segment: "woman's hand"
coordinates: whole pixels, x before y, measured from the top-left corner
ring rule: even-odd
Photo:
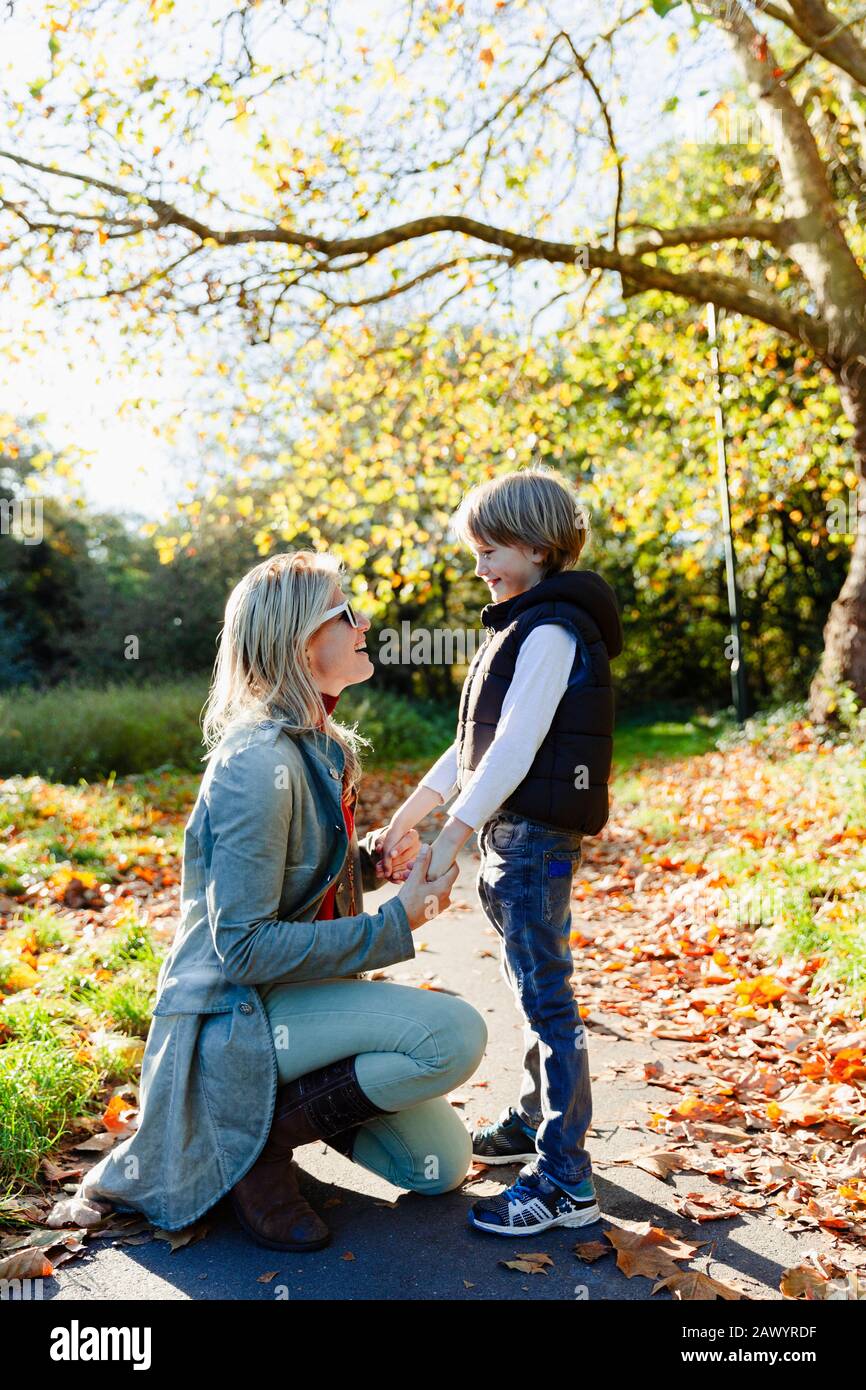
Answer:
[[[408,878],[420,846],[420,836],[414,828],[404,832],[398,827],[393,828],[386,826],[374,840],[375,867],[377,878],[394,882],[404,882]]]

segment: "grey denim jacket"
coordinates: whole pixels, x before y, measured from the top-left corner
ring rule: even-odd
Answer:
[[[140,1211],[163,1229],[177,1230],[198,1219],[243,1177],[265,1146],[279,1082],[274,1040],[257,986],[355,975],[414,957],[413,938],[405,908],[397,895],[386,900],[375,914],[338,915],[334,920],[313,921],[329,888],[336,881],[336,913],[349,912],[348,859],[352,854],[356,884],[369,891],[379,887],[370,850],[375,831],[348,844],[340,802],[345,755],[338,743],[322,733],[297,734],[279,722],[267,721],[231,729],[209,761],[184,834],[180,925],[159,973],[156,1006],[141,1064],[139,1128],[86,1173],[75,1195],[110,1202],[120,1210]]]

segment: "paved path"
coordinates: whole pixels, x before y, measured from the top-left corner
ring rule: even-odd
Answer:
[[[321,1212],[328,1199],[340,1200],[323,1211],[333,1233],[333,1243],[323,1251],[293,1256],[256,1247],[241,1233],[225,1200],[205,1217],[207,1237],[173,1253],[164,1241],[149,1239],[139,1245],[112,1246],[108,1241],[88,1240],[88,1253],[58,1270],[57,1279],[45,1281],[45,1299],[239,1300],[310,1299],[369,1300],[443,1299],[638,1300],[669,1298],[666,1289],[652,1296],[653,1280],[620,1273],[611,1254],[587,1266],[573,1255],[575,1241],[599,1240],[606,1225],[652,1222],[706,1244],[689,1266],[748,1289],[753,1297],[777,1299],[780,1273],[821,1239],[810,1233],[794,1234],[768,1212],[697,1224],[680,1217],[671,1204],[675,1195],[713,1186],[701,1173],[677,1173],[666,1183],[633,1166],[608,1166],[605,1161],[658,1141],[646,1126],[652,1101],[667,1102],[671,1093],[617,1072],[625,1064],[677,1057],[677,1043],[651,1037],[637,1042],[621,1036],[618,1016],[592,1014],[588,1021],[594,1106],[589,1140],[603,1222],[577,1230],[557,1229],[533,1238],[510,1240],[473,1231],[466,1223],[467,1207],[477,1196],[500,1190],[518,1169],[487,1170],[498,1175],[437,1198],[402,1192],[318,1143],[298,1151],[302,1168],[310,1175],[306,1193]],[[477,1074],[460,1088],[466,1120],[492,1119],[515,1097],[520,1071],[521,1022],[499,971],[496,939],[478,907],[474,888],[479,856],[472,840],[460,855],[461,871],[448,911],[415,934],[426,946],[413,960],[388,968],[387,979],[417,985],[429,978],[466,998],[485,1014],[489,1032],[488,1050]],[[499,1264],[529,1250],[546,1252],[553,1260],[547,1274],[523,1275]],[[364,899],[371,909],[396,890],[389,885]],[[270,1282],[260,1282],[261,1275],[276,1271]]]

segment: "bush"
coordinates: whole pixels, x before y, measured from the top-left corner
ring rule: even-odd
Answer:
[[[191,682],[139,685],[109,684],[101,689],[70,683],[46,691],[24,690],[0,696],[0,775],[36,775],[58,782],[76,782],[149,770],[167,764],[188,770],[200,769],[203,750],[199,718],[207,691],[205,683]]]
[[[69,683],[44,691],[21,689],[0,695],[0,776],[39,776],[55,782],[72,782],[141,773],[168,766],[187,771],[203,771],[200,715],[207,696],[207,680],[203,679],[162,683],[110,684],[100,687]],[[400,760],[435,759],[454,737],[457,709],[397,695],[366,685],[345,691],[334,713],[342,723],[355,724],[372,745],[363,760],[366,766],[388,766]]]

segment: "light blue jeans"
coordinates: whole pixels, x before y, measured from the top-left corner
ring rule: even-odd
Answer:
[[[334,978],[294,984],[277,983],[258,987],[274,1036],[280,1085],[348,1056],[355,1056],[358,1082],[369,1099],[390,1113],[366,1121],[355,1138],[352,1161],[403,1188],[433,1195],[459,1187],[471,1163],[471,1134],[444,1096],[474,1073],[484,1053],[488,1033],[482,1016],[464,1000],[450,995],[382,981]]]

